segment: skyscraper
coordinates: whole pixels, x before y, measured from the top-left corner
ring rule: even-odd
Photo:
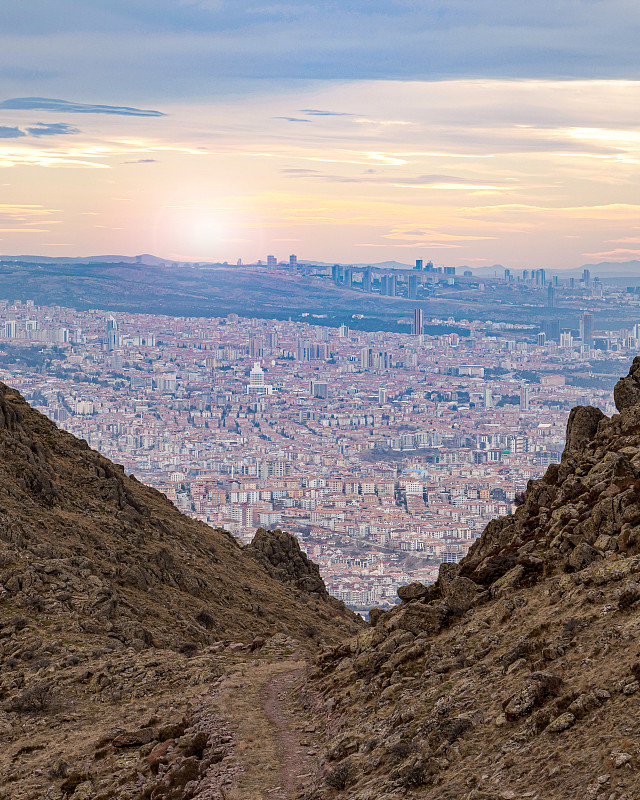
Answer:
[[[580,334],[583,344],[591,345],[593,341],[593,314],[588,312],[584,312],[580,320]]]
[[[362,290],[365,292],[371,292],[371,281],[372,271],[371,267],[367,267],[362,274]]]
[[[520,392],[520,405],[521,411],[529,411],[529,389],[526,385],[522,385]]]
[[[267,266],[276,266],[277,264],[277,258],[273,255],[268,255],[267,258]]]
[[[548,300],[547,304],[548,308],[556,308],[556,288],[551,284],[549,284],[548,289]]]
[[[416,308],[414,311],[414,317],[412,327],[412,334],[417,335],[422,335],[423,331],[424,324],[423,319],[423,310],[420,308]]]
[[[298,262],[297,257],[294,253],[289,256],[289,265],[292,266],[297,266]]]
[[[418,280],[416,275],[410,275],[408,279],[408,299],[417,299],[417,292]]]

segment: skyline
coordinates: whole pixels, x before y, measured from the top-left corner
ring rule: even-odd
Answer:
[[[463,0],[441,7],[431,2],[254,6],[245,2],[94,3],[89,10],[70,0],[54,3],[31,2],[0,12],[5,44],[0,61],[0,251],[8,255],[86,256],[101,253],[155,253],[164,258],[189,261],[255,261],[272,252],[328,262],[404,261],[420,256],[443,265],[573,268],[589,262],[631,260],[640,256],[640,125],[634,112],[640,105],[640,76],[632,48],[640,11],[626,2],[563,3],[521,10],[499,1],[479,9]]]

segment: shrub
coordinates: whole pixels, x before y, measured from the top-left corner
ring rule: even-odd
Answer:
[[[350,761],[346,760],[331,769],[327,772],[324,779],[326,784],[330,787],[339,790],[345,789],[347,785],[353,781],[355,774],[355,770],[353,765]]]
[[[215,619],[213,615],[208,609],[202,608],[196,617],[196,621],[200,624],[207,629],[211,629],[217,627]]]
[[[52,698],[51,685],[46,683],[40,683],[25,690],[8,701],[5,705],[5,710],[10,712],[25,713],[38,713],[46,711],[51,705]]]

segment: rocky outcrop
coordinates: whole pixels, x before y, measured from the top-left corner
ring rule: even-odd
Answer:
[[[627,409],[640,406],[640,357],[636,356],[634,359],[628,375],[620,379],[616,384],[614,388],[614,400],[618,411],[621,412]]]
[[[320,575],[318,566],[307,557],[300,547],[298,540],[292,535],[279,529],[269,531],[263,528],[259,528],[250,544],[245,548],[245,552],[261,564],[276,578],[284,583],[295,587],[316,597],[329,597],[325,584]]]
[[[628,376],[617,383],[615,397],[619,413],[608,419],[598,408],[578,407],[571,412],[561,464],[551,466],[541,479],[529,482],[523,503],[509,516],[491,522],[460,564],[443,564],[434,586],[411,585],[398,590],[402,603],[386,613],[378,609],[371,616],[372,625],[350,644],[322,654],[311,682],[330,709],[324,775],[336,772],[336,741],[354,742],[348,757],[350,798],[357,800],[393,800],[413,796],[435,800],[536,797],[551,800],[579,796],[591,800],[632,800],[640,783],[640,728],[637,723],[636,696],[640,691],[640,423],[640,358],[635,359]],[[315,798],[333,798],[331,787],[319,780],[308,793]]]

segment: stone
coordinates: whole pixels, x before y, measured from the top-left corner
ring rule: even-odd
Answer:
[[[491,584],[490,590],[492,598],[498,597],[503,593],[517,586],[525,573],[525,568],[521,565],[516,565]]]
[[[112,741],[112,745],[117,748],[139,747],[152,741],[155,737],[153,728],[150,727],[146,728],[142,728],[136,731],[125,732],[116,736]]]
[[[378,607],[374,607],[369,610],[368,618],[370,625],[373,627],[375,627],[383,614],[384,614],[384,610]]]
[[[617,410],[621,412],[635,406],[640,405],[640,357],[637,355],[634,359],[627,376],[618,380],[614,388],[614,400]]]
[[[575,716],[569,712],[565,712],[556,718],[546,727],[545,732],[551,734],[563,732],[573,726],[576,720]]]
[[[566,432],[565,449],[563,455],[563,459],[573,453],[581,453],[587,443],[593,439],[597,431],[599,422],[605,417],[604,413],[599,409],[591,406],[579,406],[572,409],[569,416]]]
[[[599,551],[585,542],[581,542],[572,550],[567,560],[567,562],[574,570],[579,571],[587,567],[596,559],[600,557]]]
[[[397,591],[398,596],[403,602],[407,602],[425,597],[428,592],[427,586],[419,582],[413,582],[407,585],[400,586]]]
[[[476,603],[479,586],[471,580],[465,577],[458,576],[450,582],[445,591],[445,597],[447,609],[451,614],[461,614],[467,611]]]

